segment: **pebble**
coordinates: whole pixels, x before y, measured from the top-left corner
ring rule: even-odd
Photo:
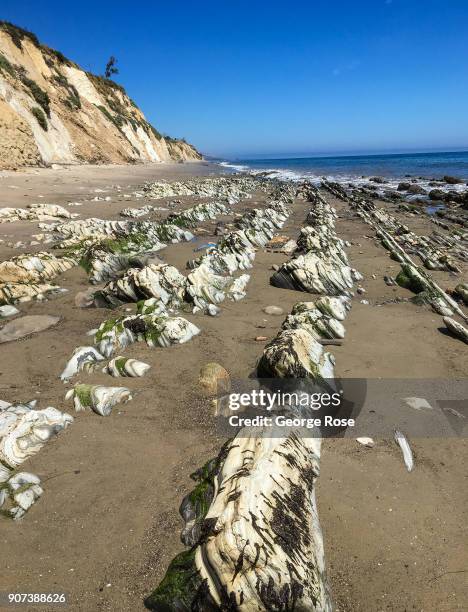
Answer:
[[[366,290],[362,287],[358,287],[357,290],[357,292],[359,295],[367,293],[366,292]]]
[[[266,341],[267,339],[267,337],[265,336],[257,336],[256,338],[255,336],[255,341]]]
[[[264,312],[269,315],[280,315],[284,314],[284,310],[281,308],[277,306],[272,305],[264,308],[263,311]]]
[[[78,292],[77,293],[74,298],[75,306],[81,308],[86,308],[92,306],[94,302],[93,296],[96,291],[97,290],[93,288],[91,288],[86,290]]]
[[[210,316],[217,316],[220,312],[220,308],[217,306],[213,304],[209,304],[207,308],[207,314]]]
[[[356,438],[356,440],[358,443],[369,448],[373,448],[375,445],[375,444],[374,440],[370,437],[360,437]]]

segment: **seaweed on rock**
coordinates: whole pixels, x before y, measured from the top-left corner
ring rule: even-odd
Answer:
[[[271,437],[271,431],[255,437],[240,434],[224,448],[214,478],[213,499],[203,519],[204,503],[199,513],[196,532],[189,526],[190,540],[199,537],[193,548],[174,559],[161,583],[145,601],[146,607],[152,610],[303,610],[329,612],[332,608],[326,580],[322,537],[317,514],[314,485],[319,472],[320,440],[292,433],[285,437]],[[191,507],[188,525],[196,511]]]
[[[118,356],[110,361],[103,369],[103,372],[115,377],[143,377],[151,367],[150,365],[135,359]]]
[[[95,341],[101,354],[107,357],[111,356],[116,350],[121,349],[137,341],[145,341],[151,347],[159,346],[164,347],[184,343],[201,332],[196,326],[182,317],[170,317],[166,315],[138,314],[107,320],[102,323],[95,335]]]
[[[99,385],[77,384],[74,388],[69,390],[64,398],[69,399],[73,399],[74,405],[76,411],[83,411],[88,407],[101,416],[108,416],[111,412],[112,408],[118,403],[124,403],[132,399],[130,390],[124,387],[107,387]]]
[[[20,472],[15,474],[5,481],[0,483],[0,514],[7,517],[17,520],[21,519],[24,515],[43,493],[40,479],[35,475],[28,472]]]

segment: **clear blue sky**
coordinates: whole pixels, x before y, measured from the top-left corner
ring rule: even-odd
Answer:
[[[1,0],[0,17],[36,32],[41,41],[58,49],[86,69],[101,73],[110,54],[117,56],[120,73],[116,80],[121,83],[159,130],[188,139],[207,154],[237,156],[266,153],[351,152],[468,148],[468,0],[389,0],[225,1],[93,0],[65,1]]]

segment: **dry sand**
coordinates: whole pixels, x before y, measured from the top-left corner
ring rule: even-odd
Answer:
[[[283,317],[264,315],[262,308],[273,303],[288,312],[294,303],[309,298],[303,293],[270,287],[271,266],[287,260],[284,254],[258,252],[245,300],[222,303],[220,316],[187,315],[203,332],[185,345],[153,350],[135,344],[125,352],[153,365],[144,379],[125,379],[125,384],[135,390],[133,402],[114,408],[111,417],[101,418],[92,412],[76,414],[75,423],[23,466],[40,477],[46,492],[20,523],[2,520],[0,541],[4,566],[0,576],[0,591],[67,592],[71,610],[143,610],[143,597],[157,585],[174,554],[181,550],[178,505],[192,486],[188,475],[218,452],[221,442],[208,428],[210,405],[198,395],[196,381],[200,367],[209,360],[221,363],[236,378],[246,378],[254,369],[264,343],[253,340],[259,335],[275,336]],[[410,611],[449,611],[466,609],[466,548],[464,542],[466,500],[466,445],[464,440],[413,440],[417,466],[411,474],[405,470],[399,449],[392,440],[376,440],[375,449],[362,448],[353,440],[335,439],[324,442],[318,501],[332,591],[337,610],[349,612]],[[466,345],[437,331],[439,318],[427,309],[409,303],[373,305],[409,293],[383,283],[383,274],[395,275],[399,266],[370,238],[371,229],[350,215],[346,205],[326,195],[339,211],[338,235],[353,242],[348,251],[353,266],[363,272],[368,306],[357,295],[346,322],[347,336],[342,346],[331,348],[337,359],[336,374],[345,377],[465,378],[467,374]],[[0,346],[0,399],[12,402],[39,398],[40,408],[49,405],[71,412],[71,405],[64,401],[65,386],[57,379],[74,347],[88,343],[85,333],[107,318],[107,311],[75,307],[74,295],[88,287],[86,273],[75,267],[55,281],[70,292],[49,301],[20,305],[21,314],[60,315],[60,325],[28,338]],[[67,203],[110,194],[112,202],[89,202],[69,209],[85,217],[117,218],[122,207],[145,205],[146,199],[122,200],[121,193],[131,193],[142,181],[219,172],[218,167],[202,164],[157,166],[80,167],[0,174],[0,203],[5,206],[23,206],[33,202]],[[22,251],[5,245],[41,232],[34,221],[0,225],[0,262]],[[210,222],[196,243],[170,245],[160,256],[182,269],[198,244],[216,239]],[[298,201],[282,232],[295,238],[307,212],[307,204]],[[406,220],[421,232],[433,230],[428,219]],[[446,273],[434,273],[447,287],[454,283]],[[257,204],[255,198],[237,205],[239,211]],[[94,374],[90,380],[110,383],[105,374]],[[181,198],[184,207],[193,204],[193,198]]]

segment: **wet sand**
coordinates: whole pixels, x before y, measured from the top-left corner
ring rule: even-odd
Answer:
[[[144,610],[142,598],[158,584],[174,554],[183,549],[179,536],[182,523],[177,510],[184,495],[192,488],[189,474],[218,452],[222,442],[207,428],[211,405],[198,394],[196,381],[200,367],[208,361],[220,362],[235,379],[249,377],[265,343],[255,341],[256,335],[275,336],[284,317],[264,315],[262,308],[273,303],[288,312],[294,303],[309,299],[309,295],[270,286],[271,266],[288,260],[286,254],[258,251],[245,299],[237,303],[222,302],[220,316],[184,315],[203,331],[185,345],[151,350],[137,343],[126,350],[126,356],[140,358],[153,366],[145,378],[120,381],[134,391],[134,401],[115,408],[107,419],[90,412],[75,414],[75,423],[21,467],[41,477],[45,493],[20,523],[2,520],[0,540],[6,564],[0,576],[0,591],[67,592],[71,610]],[[318,489],[318,502],[332,592],[337,611],[463,610],[466,606],[466,551],[463,546],[467,447],[464,440],[415,439],[416,470],[407,473],[399,450],[392,440],[377,440],[374,449],[363,448],[353,440],[325,440]],[[352,242],[347,251],[352,265],[364,275],[365,296],[356,296],[345,324],[347,334],[342,346],[332,347],[338,377],[466,378],[468,368],[465,344],[438,331],[438,317],[429,310],[409,303],[373,304],[410,295],[408,291],[384,284],[384,274],[395,276],[400,267],[372,237],[371,229],[351,214],[346,204],[324,194],[338,210],[337,235]],[[45,302],[19,305],[22,314],[58,314],[62,320],[57,327],[0,347],[0,399],[12,402],[38,398],[40,408],[50,405],[72,413],[72,405],[64,400],[65,388],[58,377],[75,347],[89,343],[86,333],[111,315],[102,309],[78,309],[73,301],[77,292],[88,288],[87,275],[76,267],[55,279],[68,293]],[[217,166],[199,164],[161,166],[80,167],[0,174],[0,201],[3,206],[23,206],[36,202],[61,204],[110,195],[111,201],[90,201],[68,209],[85,217],[117,219],[123,207],[165,204],[143,198],[124,199],[146,180],[170,179],[221,172]],[[7,246],[41,232],[34,221],[0,224],[0,262],[22,252],[51,248],[39,245],[16,249]],[[162,258],[182,270],[198,244],[213,241],[216,221],[203,223],[196,243],[174,244],[159,252]],[[298,200],[281,233],[296,238],[308,211],[307,204]],[[435,229],[427,218],[405,218],[405,223],[420,234]],[[444,287],[456,284],[447,272],[432,273]],[[234,206],[238,213],[259,203],[260,196]],[[107,375],[96,373],[85,380],[110,384]],[[182,208],[193,204],[196,198],[180,197]],[[168,213],[161,212],[142,219],[155,219]]]

